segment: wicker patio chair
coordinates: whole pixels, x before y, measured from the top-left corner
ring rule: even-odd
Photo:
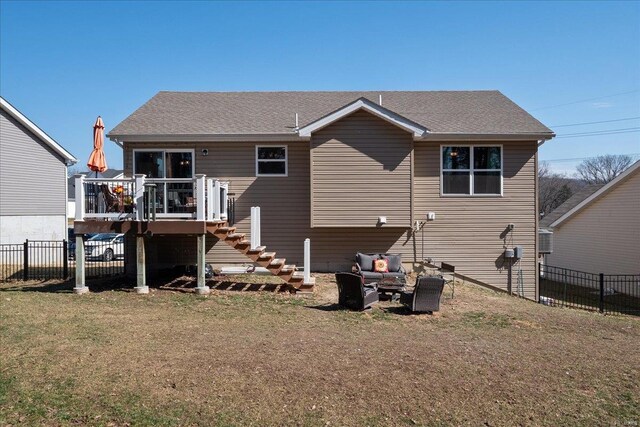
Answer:
[[[105,206],[105,213],[120,212],[120,203],[118,197],[114,194],[113,194],[111,190],[107,184],[100,184],[100,193],[103,199]]]
[[[353,273],[339,273],[335,274],[339,292],[339,304],[353,310],[364,310],[371,307],[375,303],[379,301],[377,289],[376,285],[364,285],[361,276]]]
[[[434,276],[422,276],[417,279],[415,287],[412,292],[403,292],[400,298],[400,302],[405,305],[413,312],[432,312],[439,311],[439,305],[445,282],[442,277]]]

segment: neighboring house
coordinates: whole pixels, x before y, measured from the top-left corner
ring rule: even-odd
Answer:
[[[545,261],[547,265],[592,273],[617,274],[640,274],[640,252],[638,248],[640,241],[640,161],[637,161],[619,176],[605,185],[590,186],[570,199],[551,213],[539,225],[553,231],[553,253],[546,255]]]
[[[67,193],[68,197],[67,202],[67,211],[68,217],[71,221],[75,216],[75,176],[70,176],[67,181]],[[98,177],[102,178],[115,179],[120,179],[124,177],[124,170],[107,169],[104,173],[98,173]],[[79,174],[89,177],[95,177],[95,172],[80,172]]]
[[[311,238],[311,270],[318,271],[350,270],[356,251],[401,253],[408,268],[418,268],[424,259],[456,264],[456,272],[478,282],[505,290],[517,288],[503,251],[516,245],[524,247],[524,257],[514,268],[522,270],[524,296],[537,300],[537,154],[539,145],[555,135],[550,130],[498,91],[426,91],[422,92],[275,92],[209,93],[160,92],[107,134],[124,149],[124,175],[143,174],[156,178],[186,178],[201,174],[229,182],[229,194],[235,198],[235,232],[249,234],[251,206],[261,206],[262,244],[298,266],[303,263],[303,239]],[[176,225],[172,229],[146,228],[147,271],[173,265],[196,262],[196,234],[210,229],[208,225],[189,229]],[[216,265],[248,263],[246,257],[206,232],[206,261]],[[188,191],[169,181],[159,185],[156,205],[166,217],[176,211],[177,191]],[[84,232],[108,227],[101,221],[85,221]],[[115,223],[110,229],[126,230]]]
[[[1,115],[0,120],[0,243],[23,243],[25,239],[38,240],[61,240],[67,238],[67,166],[77,163],[77,159],[3,98],[0,98]]]

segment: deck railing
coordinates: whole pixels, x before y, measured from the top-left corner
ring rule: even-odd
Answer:
[[[227,220],[228,183],[201,175],[191,178],[148,178],[144,175],[136,175],[131,178],[112,179],[98,178],[89,178],[83,175],[75,175],[76,220],[81,221],[86,219],[121,220],[134,220],[143,221],[167,219],[188,219],[204,221]]]

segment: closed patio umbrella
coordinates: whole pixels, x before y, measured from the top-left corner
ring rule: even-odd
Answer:
[[[105,155],[103,150],[104,144],[104,123],[99,115],[94,126],[94,135],[93,150],[90,155],[87,165],[90,170],[96,172],[96,179],[98,172],[102,173],[107,169],[107,165]]]
[[[105,155],[103,150],[104,144],[104,123],[99,115],[93,128],[94,128],[94,135],[93,150],[90,155],[87,165],[90,170],[96,172],[96,179],[98,176],[98,172],[102,173],[107,169],[107,165]],[[100,212],[105,212],[106,209],[104,199],[99,199],[98,185],[94,184],[90,190],[95,198],[95,202],[94,209]]]

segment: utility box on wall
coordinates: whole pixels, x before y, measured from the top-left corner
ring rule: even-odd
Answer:
[[[523,247],[521,246],[515,246],[514,249],[514,257],[517,259],[522,259],[523,255]]]

